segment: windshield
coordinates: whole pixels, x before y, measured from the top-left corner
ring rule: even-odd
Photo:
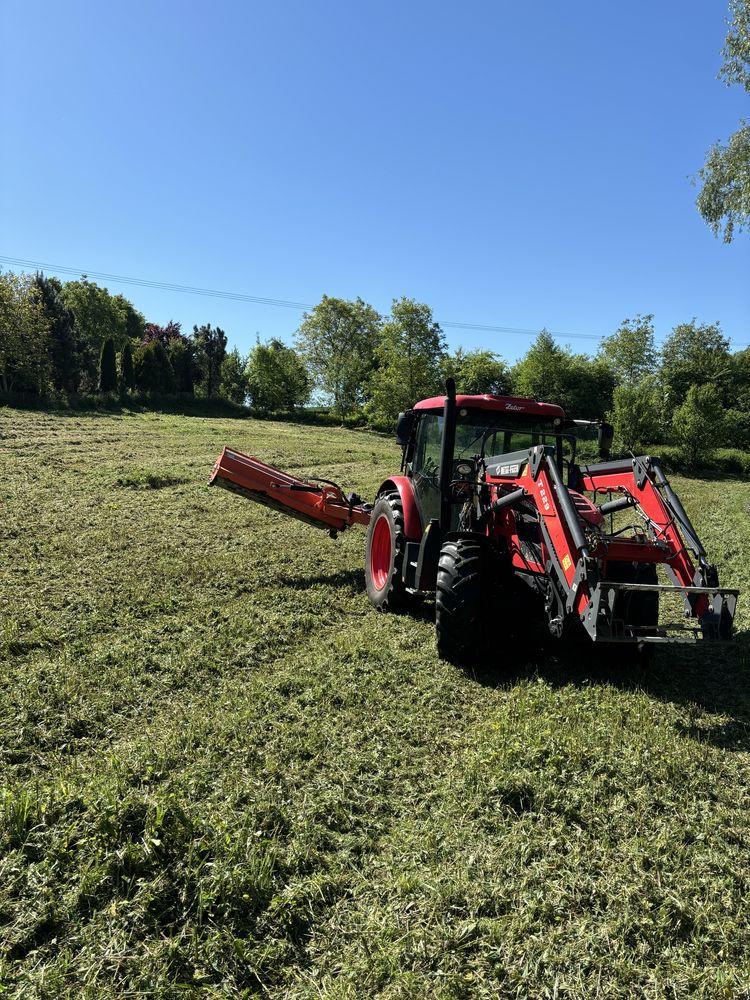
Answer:
[[[460,410],[457,415],[454,459],[477,457],[487,458],[528,449],[539,444],[555,444],[558,460],[573,461],[575,453],[575,437],[555,431],[553,421],[549,420],[482,411]]]

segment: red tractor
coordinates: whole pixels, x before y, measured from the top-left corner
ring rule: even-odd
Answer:
[[[324,480],[303,481],[225,447],[215,465],[209,481],[335,534],[355,524],[368,525],[365,576],[368,599],[380,610],[406,610],[419,595],[435,595],[437,644],[440,655],[455,662],[470,662],[482,654],[489,631],[497,641],[537,613],[543,616],[553,637],[581,635],[594,642],[642,647],[648,643],[731,639],[738,591],[722,588],[689,519],[656,460],[643,456],[588,464],[576,461],[577,435],[583,427],[598,427],[599,456],[608,459],[613,434],[610,424],[567,419],[561,407],[524,398],[458,395],[449,379],[446,396],[424,399],[399,417],[396,436],[402,448],[401,473],[383,482],[372,505]],[[660,596],[678,595],[682,606],[681,621],[660,622]],[[630,511],[634,521],[615,530],[613,515]],[[659,582],[659,565],[667,582]],[[488,620],[501,629],[486,629]]]

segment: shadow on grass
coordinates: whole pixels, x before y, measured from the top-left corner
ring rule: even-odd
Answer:
[[[642,691],[658,700],[729,718],[717,719],[716,725],[696,724],[678,724],[678,731],[685,736],[726,750],[750,751],[750,632],[746,631],[736,635],[732,643],[660,646],[649,650],[644,658],[631,655],[629,649],[577,644],[568,648],[545,639],[524,646],[522,651],[506,655],[504,664],[466,670],[481,685],[500,687],[528,678],[542,678],[553,686],[605,684],[624,690]]]
[[[279,581],[295,589],[304,590],[317,585],[343,589],[348,597],[358,594],[364,594],[366,589],[364,568],[348,570],[342,570],[332,573],[323,573],[305,576],[296,575]],[[434,603],[430,599],[419,596],[415,596],[413,601],[403,614],[416,620],[434,622]]]
[[[605,684],[624,690],[642,691],[662,701],[699,709],[729,718],[713,725],[679,725],[678,730],[685,736],[725,749],[743,751],[750,750],[750,631],[738,633],[730,644],[698,643],[651,647],[643,658],[636,656],[631,648],[596,646],[586,640],[566,646],[549,638],[544,620],[524,618],[524,629],[514,634],[508,633],[500,622],[487,624],[488,631],[497,628],[497,641],[483,662],[464,666],[465,673],[480,685],[495,688],[511,685],[523,679],[540,678],[554,686]],[[358,568],[304,576],[292,576],[282,582],[301,591],[317,585],[342,589],[349,596],[365,593],[365,570]],[[434,622],[435,609],[433,600],[418,598],[405,614],[417,621]]]
[[[314,586],[328,586],[345,590],[349,593],[356,592],[364,592],[365,586],[364,569],[352,569],[350,570],[342,570],[331,573],[322,573],[303,576],[298,574],[278,580],[293,589],[306,590]]]

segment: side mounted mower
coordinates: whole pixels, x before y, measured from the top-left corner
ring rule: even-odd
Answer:
[[[599,644],[643,644],[731,639],[738,591],[720,587],[716,567],[708,562],[698,535],[657,461],[648,455],[590,464],[576,462],[577,434],[583,427],[597,426],[600,458],[608,459],[613,429],[606,423],[567,419],[561,407],[524,398],[456,394],[453,380],[447,381],[447,395],[423,400],[399,417],[396,436],[402,451],[401,472],[382,483],[372,506],[325,480],[301,480],[226,447],[216,461],[209,482],[328,531],[332,537],[354,525],[368,526],[365,561],[366,590],[371,603],[379,610],[405,610],[420,595],[435,595],[437,644],[440,655],[456,662],[469,662],[484,652],[488,620],[510,632],[530,615],[542,614],[554,638],[582,635]],[[679,620],[660,621],[660,599],[675,594],[683,609]],[[615,530],[614,514],[628,511],[633,521]]]

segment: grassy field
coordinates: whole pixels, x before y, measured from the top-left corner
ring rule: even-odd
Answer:
[[[378,616],[363,595],[363,532],[348,532],[338,540],[205,485],[212,462],[224,443],[303,474],[315,472],[369,496],[399,462],[395,443],[366,433],[262,422],[153,415],[56,415],[2,410],[0,416],[0,993],[5,998],[455,998],[741,998],[750,991],[750,567],[750,484],[673,479],[727,585],[743,588],[734,647],[660,650],[648,669],[609,666],[598,657],[572,662],[548,652],[499,662],[476,677],[436,660],[430,604],[416,617]]]

